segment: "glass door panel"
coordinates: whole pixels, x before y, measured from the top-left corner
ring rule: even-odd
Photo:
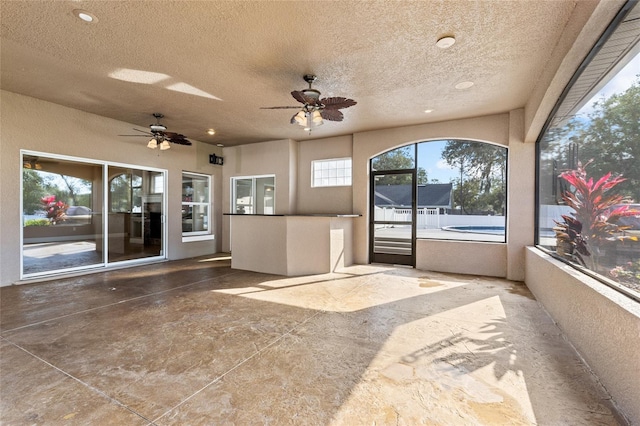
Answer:
[[[103,224],[102,218],[103,182],[103,166],[76,161],[23,154],[22,184],[23,224],[22,271],[24,276],[40,275],[54,271],[65,271],[104,264],[102,244]]]
[[[414,245],[416,228],[415,221],[416,188],[414,182],[415,175],[414,171],[406,172],[377,172],[373,171],[371,177],[372,198],[370,230],[371,234],[370,255],[371,262],[376,262],[415,265],[415,254]]]
[[[109,180],[108,209],[108,263],[158,256],[162,256],[163,238],[163,207],[164,175],[160,172],[154,172],[137,169],[109,166],[108,171]]]

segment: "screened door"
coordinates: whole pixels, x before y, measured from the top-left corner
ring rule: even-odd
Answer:
[[[371,176],[371,191],[372,199],[370,215],[370,261],[377,263],[389,263],[415,266],[416,214],[416,199],[415,170],[411,171],[372,171]]]

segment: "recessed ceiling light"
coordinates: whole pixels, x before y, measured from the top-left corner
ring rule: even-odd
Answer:
[[[212,129],[208,129],[207,132],[208,135],[213,135],[215,134],[215,130],[211,128]]]
[[[94,23],[98,21],[97,17],[94,15],[84,10],[80,9],[75,9],[74,11],[73,9],[73,14],[78,18],[85,22],[90,23]]]
[[[465,81],[457,84],[455,86],[456,89],[461,90],[467,89],[473,86],[474,84],[473,82],[469,81]]]
[[[425,112],[424,113],[428,114],[433,112],[435,110],[431,109],[427,109],[423,111]]]
[[[219,147],[224,147],[224,145],[220,143],[219,143],[215,145]]]
[[[437,40],[436,45],[438,47],[442,49],[446,49],[454,45],[456,41],[454,37],[452,36],[444,36]]]

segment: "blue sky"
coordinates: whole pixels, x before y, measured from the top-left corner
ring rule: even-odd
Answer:
[[[432,142],[428,142],[420,143],[418,149],[418,167],[423,167],[427,172],[427,176],[430,183],[434,179],[438,179],[440,183],[448,183],[450,182],[459,175],[459,168],[452,168],[441,159],[441,152],[447,142],[443,141],[434,141]]]

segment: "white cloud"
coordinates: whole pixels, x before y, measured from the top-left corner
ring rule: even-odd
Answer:
[[[437,161],[436,166],[439,169],[452,170],[456,168],[448,164],[445,160],[441,159]]]

